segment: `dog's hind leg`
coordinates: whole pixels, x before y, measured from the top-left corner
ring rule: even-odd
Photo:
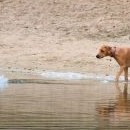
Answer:
[[[125,81],[128,82],[128,67],[125,67],[124,70]]]

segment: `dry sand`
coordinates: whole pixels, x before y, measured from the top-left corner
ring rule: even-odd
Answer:
[[[104,44],[117,45],[129,45],[130,19],[130,1],[126,0],[72,0],[0,0],[0,58],[0,68],[3,70],[26,70],[31,72],[37,70],[41,71],[45,70],[66,71],[86,72],[101,73],[108,75],[110,74],[114,74],[118,66],[114,60],[110,61],[110,58],[106,58],[102,60],[98,60],[95,56],[100,45]]]

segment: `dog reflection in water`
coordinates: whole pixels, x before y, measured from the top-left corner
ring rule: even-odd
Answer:
[[[122,92],[121,90],[118,83],[116,83],[115,85],[117,92],[118,90],[118,95],[116,99],[115,98],[115,102],[113,101],[112,103],[112,101],[107,104],[104,103],[104,105],[102,104],[103,105],[98,105],[97,110],[98,115],[99,119],[101,119],[109,121],[109,123],[120,123],[122,121],[129,121],[130,123],[130,93],[129,95],[127,91],[128,87],[128,83],[126,83],[125,82],[124,87]]]

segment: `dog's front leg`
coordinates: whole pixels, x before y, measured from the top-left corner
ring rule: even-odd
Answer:
[[[117,73],[116,78],[116,82],[119,81],[119,78],[124,69],[124,67],[120,67],[120,69]]]
[[[128,67],[125,67],[124,70],[125,81],[128,82]]]

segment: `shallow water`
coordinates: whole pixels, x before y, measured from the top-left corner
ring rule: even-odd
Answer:
[[[106,130],[110,129],[113,130],[118,129],[116,130],[123,129],[130,129],[130,93],[129,84],[122,83],[116,84],[113,82],[107,81],[109,82],[101,82],[101,80],[87,79],[83,81],[81,80],[76,81],[71,81],[66,80],[62,81],[61,80],[53,81],[55,80],[46,81],[42,79],[31,79],[7,80],[3,75],[0,79],[1,80],[0,85],[0,101],[0,129],[9,129],[14,130],[22,129],[24,130],[29,129],[54,130],[85,130],[89,129],[96,130]]]

